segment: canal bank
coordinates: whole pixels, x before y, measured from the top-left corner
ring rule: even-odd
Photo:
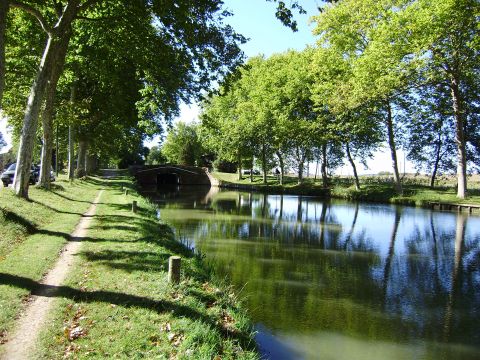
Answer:
[[[93,194],[100,189],[104,190],[87,234],[81,241],[81,247],[65,281],[61,286],[49,289],[48,296],[54,297],[54,304],[40,335],[36,353],[30,358],[120,358],[137,357],[152,358],[165,357],[232,358],[253,359],[258,358],[249,321],[231,287],[218,281],[203,260],[176,240],[171,228],[158,220],[154,206],[136,193],[130,180],[123,178],[102,179],[90,177],[87,181],[59,182],[53,192],[45,192],[47,198],[61,198],[61,203],[43,201],[35,196],[37,191],[32,189],[33,202],[24,207],[8,208],[7,225],[20,219],[28,219],[32,211],[44,212],[43,220],[55,225],[57,219],[68,214],[75,222],[82,214],[76,207],[87,207],[93,199]],[[22,253],[28,251],[33,254],[47,245],[46,233],[58,237],[53,257],[57,256],[62,244],[70,240],[69,233],[57,232],[32,225],[26,232],[22,244],[12,244],[1,260],[0,293],[2,318],[14,319],[26,304],[25,297],[41,288],[41,273],[35,277],[28,275]],[[182,256],[181,284],[173,285],[167,281],[168,258],[173,255]],[[8,334],[16,325],[10,320],[2,332],[2,340],[8,339]],[[137,212],[132,212],[132,201],[137,201]],[[18,254],[22,246],[28,249]],[[48,269],[52,260],[43,267]],[[18,304],[11,308],[10,302]],[[35,257],[37,263],[43,259]]]
[[[446,210],[464,211],[480,215],[480,193],[479,189],[471,190],[468,198],[461,200],[456,197],[456,189],[452,187],[443,187],[431,188],[427,186],[412,184],[404,185],[404,195],[398,195],[391,183],[379,181],[363,184],[360,190],[349,184],[335,182],[327,188],[323,187],[320,183],[307,179],[301,184],[297,184],[295,179],[290,181],[285,185],[276,184],[277,179],[271,179],[264,185],[257,176],[254,183],[248,183],[248,177],[240,181],[235,179],[236,174],[216,173],[209,174],[212,184],[221,188],[244,191],[252,191],[270,194],[278,194],[315,196],[326,199],[331,198],[365,202],[380,203],[431,208],[435,205],[437,209]]]

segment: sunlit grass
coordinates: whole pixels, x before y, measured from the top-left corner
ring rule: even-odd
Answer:
[[[64,246],[83,213],[87,210],[98,189],[98,185],[83,181],[76,181],[72,183],[59,179],[51,192],[30,187],[30,202],[15,196],[13,190],[9,188],[0,188],[0,273],[12,275],[37,281],[50,269],[58,257],[60,249]],[[15,318],[24,307],[24,301],[29,292],[25,289],[3,281],[0,274],[0,342],[12,328]]]
[[[114,358],[179,358],[188,357],[200,359],[226,358],[235,359],[253,359],[257,357],[250,324],[243,311],[239,310],[237,299],[232,290],[213,281],[211,272],[206,269],[202,259],[192,253],[176,241],[170,228],[156,220],[155,210],[152,205],[132,191],[125,197],[118,182],[111,181],[103,195],[87,239],[83,243],[77,264],[65,284],[65,290],[58,301],[52,319],[42,337],[40,358],[60,358],[67,355],[77,359],[89,358],[101,359]],[[167,282],[168,258],[172,255],[180,255],[182,259],[182,282],[174,287]],[[136,215],[131,212],[131,201],[138,200],[139,210]]]

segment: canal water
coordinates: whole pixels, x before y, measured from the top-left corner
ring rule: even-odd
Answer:
[[[234,284],[244,301],[258,331],[256,341],[267,359],[480,359],[480,217],[461,214],[379,204],[326,201],[312,197],[265,194],[197,188],[171,189],[153,196],[158,205],[160,218],[175,228],[178,238],[186,245],[205,255],[220,276],[225,276]]]

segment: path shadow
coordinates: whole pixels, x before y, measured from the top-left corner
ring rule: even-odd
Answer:
[[[125,293],[99,290],[95,291],[83,291],[67,286],[55,286],[46,284],[42,284],[29,278],[19,276],[7,273],[0,273],[0,285],[7,285],[27,290],[33,295],[45,297],[60,297],[72,300],[72,301],[89,303],[98,302],[109,304],[113,304],[127,308],[141,308],[155,312],[159,314],[169,312],[173,313],[176,317],[184,317],[201,321],[219,330],[224,336],[238,340],[243,347],[251,349],[254,345],[246,335],[236,332],[232,332],[220,325],[214,318],[199,312],[193,308],[166,300],[155,300],[148,298]]]

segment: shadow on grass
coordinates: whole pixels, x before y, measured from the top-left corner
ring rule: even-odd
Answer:
[[[167,260],[171,254],[159,252],[123,251],[116,251],[107,250],[99,252],[81,252],[80,255],[91,262],[95,261],[111,268],[131,272],[135,271],[156,272],[165,271],[167,268]]]
[[[55,191],[51,191],[51,193],[64,199],[70,201],[84,203],[92,204],[93,202],[90,201],[78,200],[72,198],[59,193]]]
[[[155,312],[160,314],[170,312],[179,317],[186,317],[195,320],[201,321],[215,328],[226,337],[238,340],[244,348],[253,349],[254,345],[246,335],[238,332],[232,332],[218,324],[215,318],[205,315],[191,307],[165,300],[154,300],[149,298],[118,292],[104,291],[100,290],[96,291],[83,291],[67,286],[55,286],[46,284],[42,284],[29,278],[19,276],[7,273],[0,273],[0,285],[6,285],[27,290],[33,295],[45,297],[62,297],[76,302],[113,304],[127,308],[141,308]]]
[[[30,199],[31,202],[34,203],[38,204],[48,209],[57,213],[69,214],[74,215],[82,215],[82,213],[70,212],[59,210],[53,207],[39,201]]]

